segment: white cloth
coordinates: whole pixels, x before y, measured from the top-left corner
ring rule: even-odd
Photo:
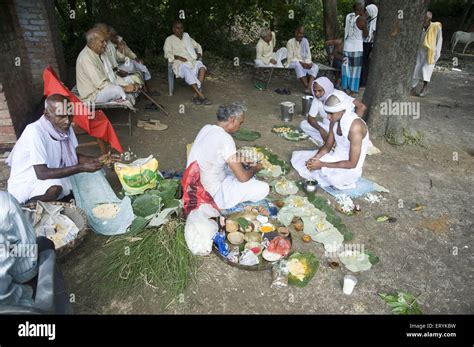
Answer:
[[[220,209],[228,209],[234,207],[238,204],[246,201],[257,202],[266,198],[270,190],[269,185],[265,182],[252,178],[244,183],[240,182],[230,170],[226,170],[226,176],[219,189],[213,196],[214,200]]]
[[[235,143],[231,135],[226,132],[221,126],[207,124],[201,129],[196,137],[189,154],[187,165],[188,167],[192,162],[197,161],[200,167],[201,178],[201,182],[208,193],[214,195],[219,189],[226,176],[225,169],[228,165],[227,160],[236,153],[236,148]]]
[[[10,176],[8,182],[8,192],[14,196],[20,203],[24,203],[33,197],[45,194],[50,187],[56,185],[62,186],[63,190],[59,198],[60,199],[69,194],[71,190],[71,185],[68,178],[41,180],[37,178],[33,165],[39,165],[46,164],[48,168],[59,168],[65,166],[61,162],[61,146],[60,141],[53,140],[47,132],[40,125],[38,121],[28,125],[18,140],[8,160],[11,170]],[[71,132],[71,140],[75,149],[78,144],[75,134]]]
[[[270,59],[274,59],[277,63],[278,64],[266,63],[261,59],[255,59],[255,66],[258,67],[274,67],[283,68],[284,66],[282,62],[282,60],[288,59],[287,58],[288,53],[287,48],[283,47],[278,50],[272,54]]]
[[[312,63],[311,50],[310,52],[309,44],[306,39],[305,43],[296,41],[296,38],[293,38],[287,41],[288,60],[286,64],[288,68],[292,62],[297,62],[301,61],[305,63]],[[302,51],[306,52],[305,53],[305,57],[302,56]],[[303,45],[303,50],[302,48]]]
[[[183,33],[183,39],[185,46],[186,49],[188,53],[193,60],[195,60],[197,59],[197,55],[192,41],[193,41],[188,33],[184,32],[186,33]]]
[[[437,35],[436,48],[434,58],[435,64],[428,64],[427,57],[427,49],[423,46],[423,42],[425,38],[427,31],[423,29],[422,35],[418,51],[417,56],[416,64],[413,76],[413,81],[412,86],[416,87],[420,81],[430,82],[433,71],[436,63],[440,57],[441,53],[442,43],[442,32],[439,28]]]
[[[363,52],[363,35],[362,30],[357,27],[357,20],[359,16],[356,16],[355,13],[350,13],[346,16],[345,27],[345,33],[344,46],[343,50],[350,52]]]
[[[329,129],[330,122],[325,111],[323,102],[314,97],[312,104],[308,113],[308,117],[316,117],[319,115],[322,119],[322,121],[318,121],[318,123],[327,133]],[[326,142],[322,138],[320,132],[309,123],[308,120],[303,120],[300,124],[300,128],[309,136],[319,144]],[[337,96],[340,100],[344,99],[348,107],[351,107],[351,111],[355,109],[355,105],[353,103],[354,99],[342,91],[337,90],[333,90],[333,94]],[[330,96],[328,94],[325,99],[326,99]]]
[[[117,77],[114,71],[113,72],[113,67],[108,55],[103,54],[105,55],[101,55],[100,58],[104,66],[104,69],[110,82],[111,82],[114,84],[118,83],[117,82]]]
[[[316,78],[317,75],[319,70],[319,66],[316,64],[312,63],[312,67],[310,69],[306,69],[297,61],[292,61],[288,66],[288,68],[293,69],[295,70],[297,79],[304,77],[308,74]]]
[[[375,4],[371,4],[366,7],[366,11],[370,18],[368,20],[368,36],[362,40],[364,41],[362,42],[372,43],[374,42],[374,38],[376,30],[377,18],[378,12],[378,8]]]
[[[331,185],[339,189],[347,189],[354,188],[357,181],[362,175],[362,169],[367,152],[369,141],[368,131],[362,142],[362,146],[360,156],[356,167],[352,169],[329,168],[325,167],[319,170],[309,171],[306,167],[306,161],[316,155],[317,151],[295,151],[292,155],[291,162],[293,166],[303,178],[317,180],[323,187]],[[342,136],[337,135],[337,123],[334,124],[333,131],[335,140],[336,148],[320,158],[320,162],[335,162],[349,160],[350,146],[350,142],[348,138],[350,128],[354,120],[359,118],[351,109],[344,114],[340,121]]]
[[[126,100],[126,95],[122,87],[117,85],[108,85],[108,86],[99,91],[96,97],[95,103],[102,103],[117,100],[119,99]]]
[[[177,76],[184,79],[187,84],[190,85],[197,84],[198,89],[199,88],[201,87],[201,83],[197,77],[200,69],[203,68],[207,69],[205,65],[200,61],[198,61],[200,60],[196,61],[194,65],[188,62],[184,63],[182,63],[179,67],[179,72]]]
[[[214,199],[219,208],[224,209],[233,207],[239,203],[245,201],[257,201],[261,200],[267,196],[269,191],[269,187],[267,183],[259,181],[253,178],[248,181],[243,183],[238,181],[228,166],[228,161],[236,152],[236,148],[235,143],[231,135],[226,132],[222,127],[215,125],[205,125],[198,134],[192,146],[188,157],[187,166],[189,166],[192,162],[197,161],[200,167],[201,183],[206,190]]]
[[[307,134],[309,136],[315,141],[316,141],[317,145],[320,146],[325,142],[322,137],[319,130],[315,128],[309,123],[307,119],[306,119],[301,122],[299,126],[303,132]],[[329,126],[325,124],[320,122],[317,123],[321,126],[322,126],[326,133],[329,131]]]
[[[140,72],[143,74],[144,80],[146,80],[147,81],[151,79],[151,75],[148,69],[145,65],[140,63],[135,60],[129,59],[123,64],[119,65],[119,69],[125,71],[129,73],[136,72]]]

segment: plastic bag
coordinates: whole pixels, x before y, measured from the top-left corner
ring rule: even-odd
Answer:
[[[185,239],[188,247],[193,255],[202,255],[200,256],[208,255],[212,251],[213,239],[218,231],[218,226],[216,222],[210,218],[219,216],[219,212],[209,204],[203,204],[197,209],[190,212],[187,218],[185,226]]]
[[[283,259],[273,265],[272,270],[272,283],[270,287],[273,288],[280,288],[287,287],[288,285],[288,274],[289,276],[288,268],[288,264],[286,259]]]
[[[114,167],[117,175],[123,188],[128,194],[133,195],[142,194],[148,189],[154,189],[157,184],[158,175],[157,171],[158,167],[158,161],[151,155],[146,158],[140,158],[129,164],[119,163],[115,163]]]
[[[215,203],[211,195],[205,190],[200,181],[200,169],[197,161],[192,162],[185,171],[181,182],[183,191],[183,204],[184,214],[187,216],[192,211],[198,208],[203,204],[209,204],[217,210],[219,211],[219,207]]]
[[[276,192],[281,195],[293,195],[297,193],[298,192],[298,188],[295,182],[290,180],[288,180],[284,177],[274,182],[273,183]]]
[[[296,252],[291,255],[288,260],[288,269],[289,273],[288,280],[289,284],[294,285],[300,287],[305,287],[314,276],[317,271],[319,267],[319,262],[313,254],[309,253],[300,253]]]
[[[117,197],[105,177],[105,173],[101,170],[93,173],[80,173],[71,177],[72,190],[78,207],[84,211],[87,217],[88,223],[95,232],[105,235],[113,235],[125,233],[135,217],[133,211],[130,198],[126,196],[122,201]],[[95,207],[105,203],[111,203],[115,204],[120,208],[114,219],[102,219],[95,216],[92,211]]]
[[[244,249],[240,257],[239,262],[242,265],[251,266],[259,264],[259,260],[258,256],[254,254],[251,250],[245,249]]]

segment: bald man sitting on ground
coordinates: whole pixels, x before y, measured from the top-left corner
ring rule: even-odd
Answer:
[[[14,196],[19,203],[24,203],[38,201],[54,201],[62,199],[71,193],[71,185],[68,177],[82,172],[94,172],[102,168],[102,163],[108,159],[108,154],[96,158],[82,155],[75,151],[78,144],[77,139],[71,126],[72,116],[68,110],[73,109],[65,97],[57,93],[46,98],[44,115],[37,121],[27,126],[18,140],[7,160],[7,164],[12,168],[8,182],[8,192]]]

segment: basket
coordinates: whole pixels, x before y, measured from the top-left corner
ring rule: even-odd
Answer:
[[[274,263],[264,260],[258,264],[250,266],[248,265],[242,265],[239,263],[235,263],[231,261],[221,254],[218,250],[215,244],[213,244],[213,252],[225,263],[229,265],[243,270],[252,271],[260,271],[272,269]],[[242,216],[246,213],[242,212],[237,212],[230,214],[226,217],[233,219],[238,216]],[[293,248],[293,242],[291,232],[287,237],[290,242]],[[277,226],[281,224],[271,217],[270,221]],[[287,259],[291,252],[287,255],[281,259]],[[226,234],[227,236],[227,231]]]
[[[77,236],[72,240],[66,244],[56,249],[56,255],[58,259],[62,258],[68,254],[78,246],[83,240],[89,229],[87,222],[87,218],[83,210],[76,206],[73,201],[71,203],[61,202],[50,202],[51,204],[63,206],[64,208],[62,213],[71,219],[76,225],[79,229]],[[36,209],[36,203],[31,203],[22,206],[32,209]]]

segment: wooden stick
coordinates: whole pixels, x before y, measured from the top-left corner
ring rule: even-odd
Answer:
[[[169,116],[169,113],[159,104],[150,96],[145,92],[144,92],[142,88],[141,93],[147,98],[156,106],[161,110],[168,116]]]

